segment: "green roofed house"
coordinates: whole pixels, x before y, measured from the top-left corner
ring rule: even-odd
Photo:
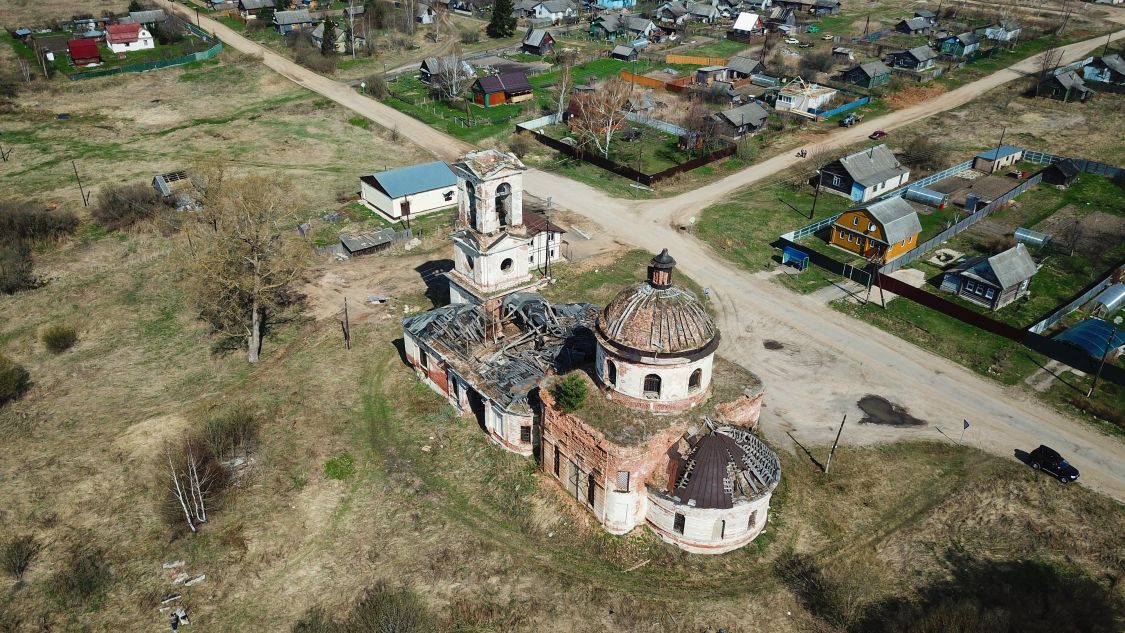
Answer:
[[[410,215],[418,215],[440,209],[452,207],[458,205],[457,188],[457,178],[443,161],[433,162],[368,174],[360,177],[362,202],[392,220],[398,220]]]

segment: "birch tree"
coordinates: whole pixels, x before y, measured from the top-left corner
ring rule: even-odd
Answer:
[[[216,332],[244,339],[250,364],[258,362],[268,317],[294,302],[292,286],[305,270],[308,251],[296,232],[295,193],[286,181],[263,176],[223,176],[207,183],[204,197],[205,217],[187,231],[188,246],[185,265],[189,294],[202,316]]]
[[[439,98],[451,101],[455,100],[468,88],[474,77],[469,73],[465,72],[463,60],[456,50],[452,54],[437,58],[437,69],[432,78],[432,85]]]
[[[556,114],[560,122],[567,103],[567,98],[572,89],[571,83],[572,79],[572,68],[576,61],[577,55],[572,51],[563,50],[556,55],[556,64],[561,66],[556,87],[558,94]]]
[[[185,439],[178,442],[167,442],[164,447],[164,459],[165,479],[167,484],[168,498],[176,514],[182,514],[185,522],[192,532],[196,532],[201,524],[208,523],[208,510],[217,500],[228,480],[226,471],[205,446],[190,439]]]
[[[631,92],[631,85],[615,77],[606,81],[594,91],[575,95],[577,104],[572,121],[572,127],[578,138],[580,145],[593,148],[604,157],[608,159],[613,138],[617,130],[626,119],[625,107]]]

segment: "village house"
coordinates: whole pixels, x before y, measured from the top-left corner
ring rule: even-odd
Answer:
[[[1037,84],[1036,89],[1036,96],[1060,100],[1064,102],[1077,101],[1085,102],[1096,93],[1086,86],[1082,78],[1072,69],[1067,71],[1052,75]]]
[[[841,63],[846,62],[850,63],[855,61],[854,52],[852,48],[844,47],[833,47],[831,51],[831,55],[834,63]]]
[[[755,74],[760,74],[762,71],[762,65],[760,61],[746,56],[739,55],[729,59],[726,66],[728,70],[727,78],[735,81],[749,78]]]
[[[621,14],[606,14],[602,13],[591,21],[589,32],[591,36],[601,39],[614,40],[619,37],[631,38],[634,40],[652,37],[657,30],[656,25],[650,20],[639,15]]]
[[[832,225],[829,240],[830,244],[876,262],[888,262],[915,248],[922,229],[917,213],[908,201],[897,195],[852,208],[840,215]]]
[[[638,52],[636,48],[632,46],[622,45],[617,45],[612,49],[611,54],[612,58],[624,61],[632,62],[638,60]]]
[[[935,51],[928,46],[924,45],[907,50],[890,53],[891,68],[905,69],[917,73],[921,73],[934,68],[936,59],[938,55]]]
[[[317,23],[310,15],[308,9],[299,9],[290,11],[278,11],[274,13],[273,19],[272,23],[275,31],[283,35],[293,31],[298,31],[313,27]]]
[[[713,4],[702,2],[692,2],[687,5],[688,12],[687,17],[688,21],[710,24],[715,22],[720,19],[721,14],[718,8]]]
[[[219,11],[238,10],[238,3],[234,0],[205,0],[206,8],[213,11]]]
[[[246,19],[252,19],[256,18],[259,11],[264,8],[275,8],[276,5],[275,0],[239,0],[237,5],[240,16]]]
[[[795,11],[802,13],[809,13],[817,16],[832,15],[838,15],[842,4],[837,0],[775,0],[774,5],[791,8]]]
[[[757,13],[742,12],[737,17],[731,29],[732,35],[744,37],[749,37],[762,34],[765,27],[761,18]]]
[[[151,49],[155,48],[155,41],[151,33],[142,24],[136,23],[129,24],[118,24],[107,26],[106,42],[111,51],[118,54],[123,54],[134,51]]]
[[[1125,61],[1118,52],[1107,56],[1095,58],[1083,68],[1083,76],[1085,80],[1113,84],[1119,86],[1125,86]]]
[[[919,9],[914,12],[914,17],[924,19],[932,26],[936,26],[938,22],[937,15],[932,11],[924,9]]]
[[[694,76],[694,83],[699,85],[708,86],[717,81],[722,81],[726,80],[728,70],[726,66],[720,65],[713,65],[696,68]]]
[[[970,32],[966,32],[956,35],[952,35],[941,40],[940,43],[940,52],[953,57],[962,59],[971,55],[980,49],[981,38],[976,33]]]
[[[523,219],[530,239],[529,244],[529,267],[543,274],[547,274],[549,264],[556,262],[564,258],[562,236],[566,231],[553,223],[543,214],[535,212],[526,212]]]
[[[796,14],[792,7],[779,7],[778,6],[770,9],[764,20],[767,29],[776,32],[788,33],[797,27]]]
[[[857,202],[865,202],[906,184],[909,180],[910,170],[898,160],[884,143],[851,154],[829,163],[820,169],[816,178],[820,186],[833,193],[847,197]]]
[[[432,162],[368,174],[360,177],[361,201],[391,220],[396,220],[458,205],[457,178],[443,161]]]
[[[655,18],[667,23],[678,25],[688,21],[689,17],[688,3],[683,0],[673,0],[660,5],[653,14]]]
[[[748,371],[714,362],[720,333],[696,296],[673,283],[674,259],[665,251],[651,260],[646,281],[625,288],[602,310],[589,304],[551,304],[537,292],[543,282],[531,275],[530,230],[522,212],[522,163],[512,155],[486,149],[468,154],[453,165],[461,195],[454,240],[454,269],[448,274],[451,304],[403,319],[404,356],[419,378],[461,414],[474,417],[493,443],[530,458],[611,534],[624,534],[644,523],[665,541],[690,552],[723,553],[748,544],[765,528],[771,496],[780,479],[780,460],[754,433],[763,401],[761,381]],[[557,408],[550,384],[568,373],[595,385],[590,395],[607,414],[582,409],[568,414]],[[712,389],[716,364],[724,367],[720,380],[735,386],[722,402]],[[642,431],[620,423],[623,418],[635,418]]]
[[[575,18],[578,14],[576,4],[570,0],[521,0],[513,6],[512,17],[527,18],[536,21],[549,21],[554,24],[558,24],[569,18]]]
[[[872,61],[857,66],[844,72],[844,80],[849,83],[862,86],[870,89],[886,84],[890,82],[892,72],[890,68],[880,61]]]
[[[632,8],[636,6],[637,0],[598,0],[593,4],[600,9],[605,10],[619,10]]]
[[[774,108],[780,112],[788,112],[809,118],[817,117],[813,110],[822,109],[839,93],[836,89],[814,83],[805,82],[801,77],[797,77],[778,91]]]
[[[765,124],[770,113],[759,103],[752,101],[734,108],[722,111],[713,115],[718,123],[718,131],[720,135],[729,138],[736,138],[760,130]]]
[[[128,16],[119,20],[118,23],[132,23],[141,24],[149,27],[153,27],[160,23],[165,22],[168,18],[163,9],[153,9],[155,10],[130,11]]]
[[[339,25],[336,25],[335,32],[335,43],[334,47],[337,53],[345,53],[349,51],[347,40],[347,29]],[[327,19],[316,26],[310,33],[310,37],[314,45],[319,49],[323,46],[324,33],[326,29]],[[362,44],[362,38],[356,38],[359,43]]]
[[[929,34],[933,27],[933,24],[925,18],[915,17],[916,18],[905,19],[898,22],[895,26],[895,31],[902,33],[913,35],[918,35]]]
[[[420,3],[414,7],[414,22],[425,25],[433,24],[437,14],[435,9],[428,4]]]
[[[78,38],[67,41],[67,50],[72,63],[75,67],[86,66],[93,64],[100,64],[102,61],[97,44],[97,40],[92,38]]]
[[[456,55],[451,55],[440,58],[436,57],[430,57],[424,58],[419,67],[419,82],[429,85],[433,84],[434,78],[454,67],[459,67],[465,78],[471,78],[475,76],[475,72],[470,64],[464,61],[460,61]]]
[[[538,55],[549,55],[554,49],[555,39],[547,29],[529,28],[526,33],[521,43],[521,50],[526,53]]]
[[[990,174],[1011,166],[1021,160],[1024,154],[1024,149],[1014,146],[1002,145],[996,148],[980,152],[974,157],[973,166],[974,170]]]
[[[996,24],[988,26],[981,30],[985,38],[992,41],[1007,43],[1011,43],[1017,41],[1021,33],[1021,28],[1015,21],[1006,19]]]
[[[474,103],[486,108],[507,103],[517,103],[533,99],[533,88],[524,72],[516,71],[478,78],[473,84],[471,88]]]
[[[1027,294],[1031,279],[1039,269],[1024,245],[1020,243],[1009,249],[991,257],[970,258],[957,264],[943,275],[941,289],[993,310],[998,310]]]

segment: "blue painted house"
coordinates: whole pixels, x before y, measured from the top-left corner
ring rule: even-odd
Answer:
[[[636,6],[636,0],[597,0],[596,6],[607,10],[631,8]]]
[[[981,37],[975,33],[971,32],[967,32],[957,35],[948,37],[941,41],[940,46],[940,51],[945,54],[960,58],[965,58],[980,49]]]
[[[301,9],[289,11],[276,11],[273,18],[273,26],[276,31],[281,34],[286,34],[295,30],[301,30],[315,26],[318,22],[311,17],[307,9]]]
[[[847,197],[857,202],[866,202],[908,183],[910,170],[898,160],[884,143],[838,159],[824,166],[817,176],[821,187],[828,191]]]

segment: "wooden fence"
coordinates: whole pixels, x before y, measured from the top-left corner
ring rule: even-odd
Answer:
[[[707,66],[726,66],[729,60],[728,58],[681,55],[669,54],[665,56],[665,63],[672,64],[681,64]]]
[[[668,82],[632,73],[623,69],[618,74],[623,80],[634,84],[656,89],[662,89],[676,93],[683,93],[692,82],[692,77],[682,77]]]

